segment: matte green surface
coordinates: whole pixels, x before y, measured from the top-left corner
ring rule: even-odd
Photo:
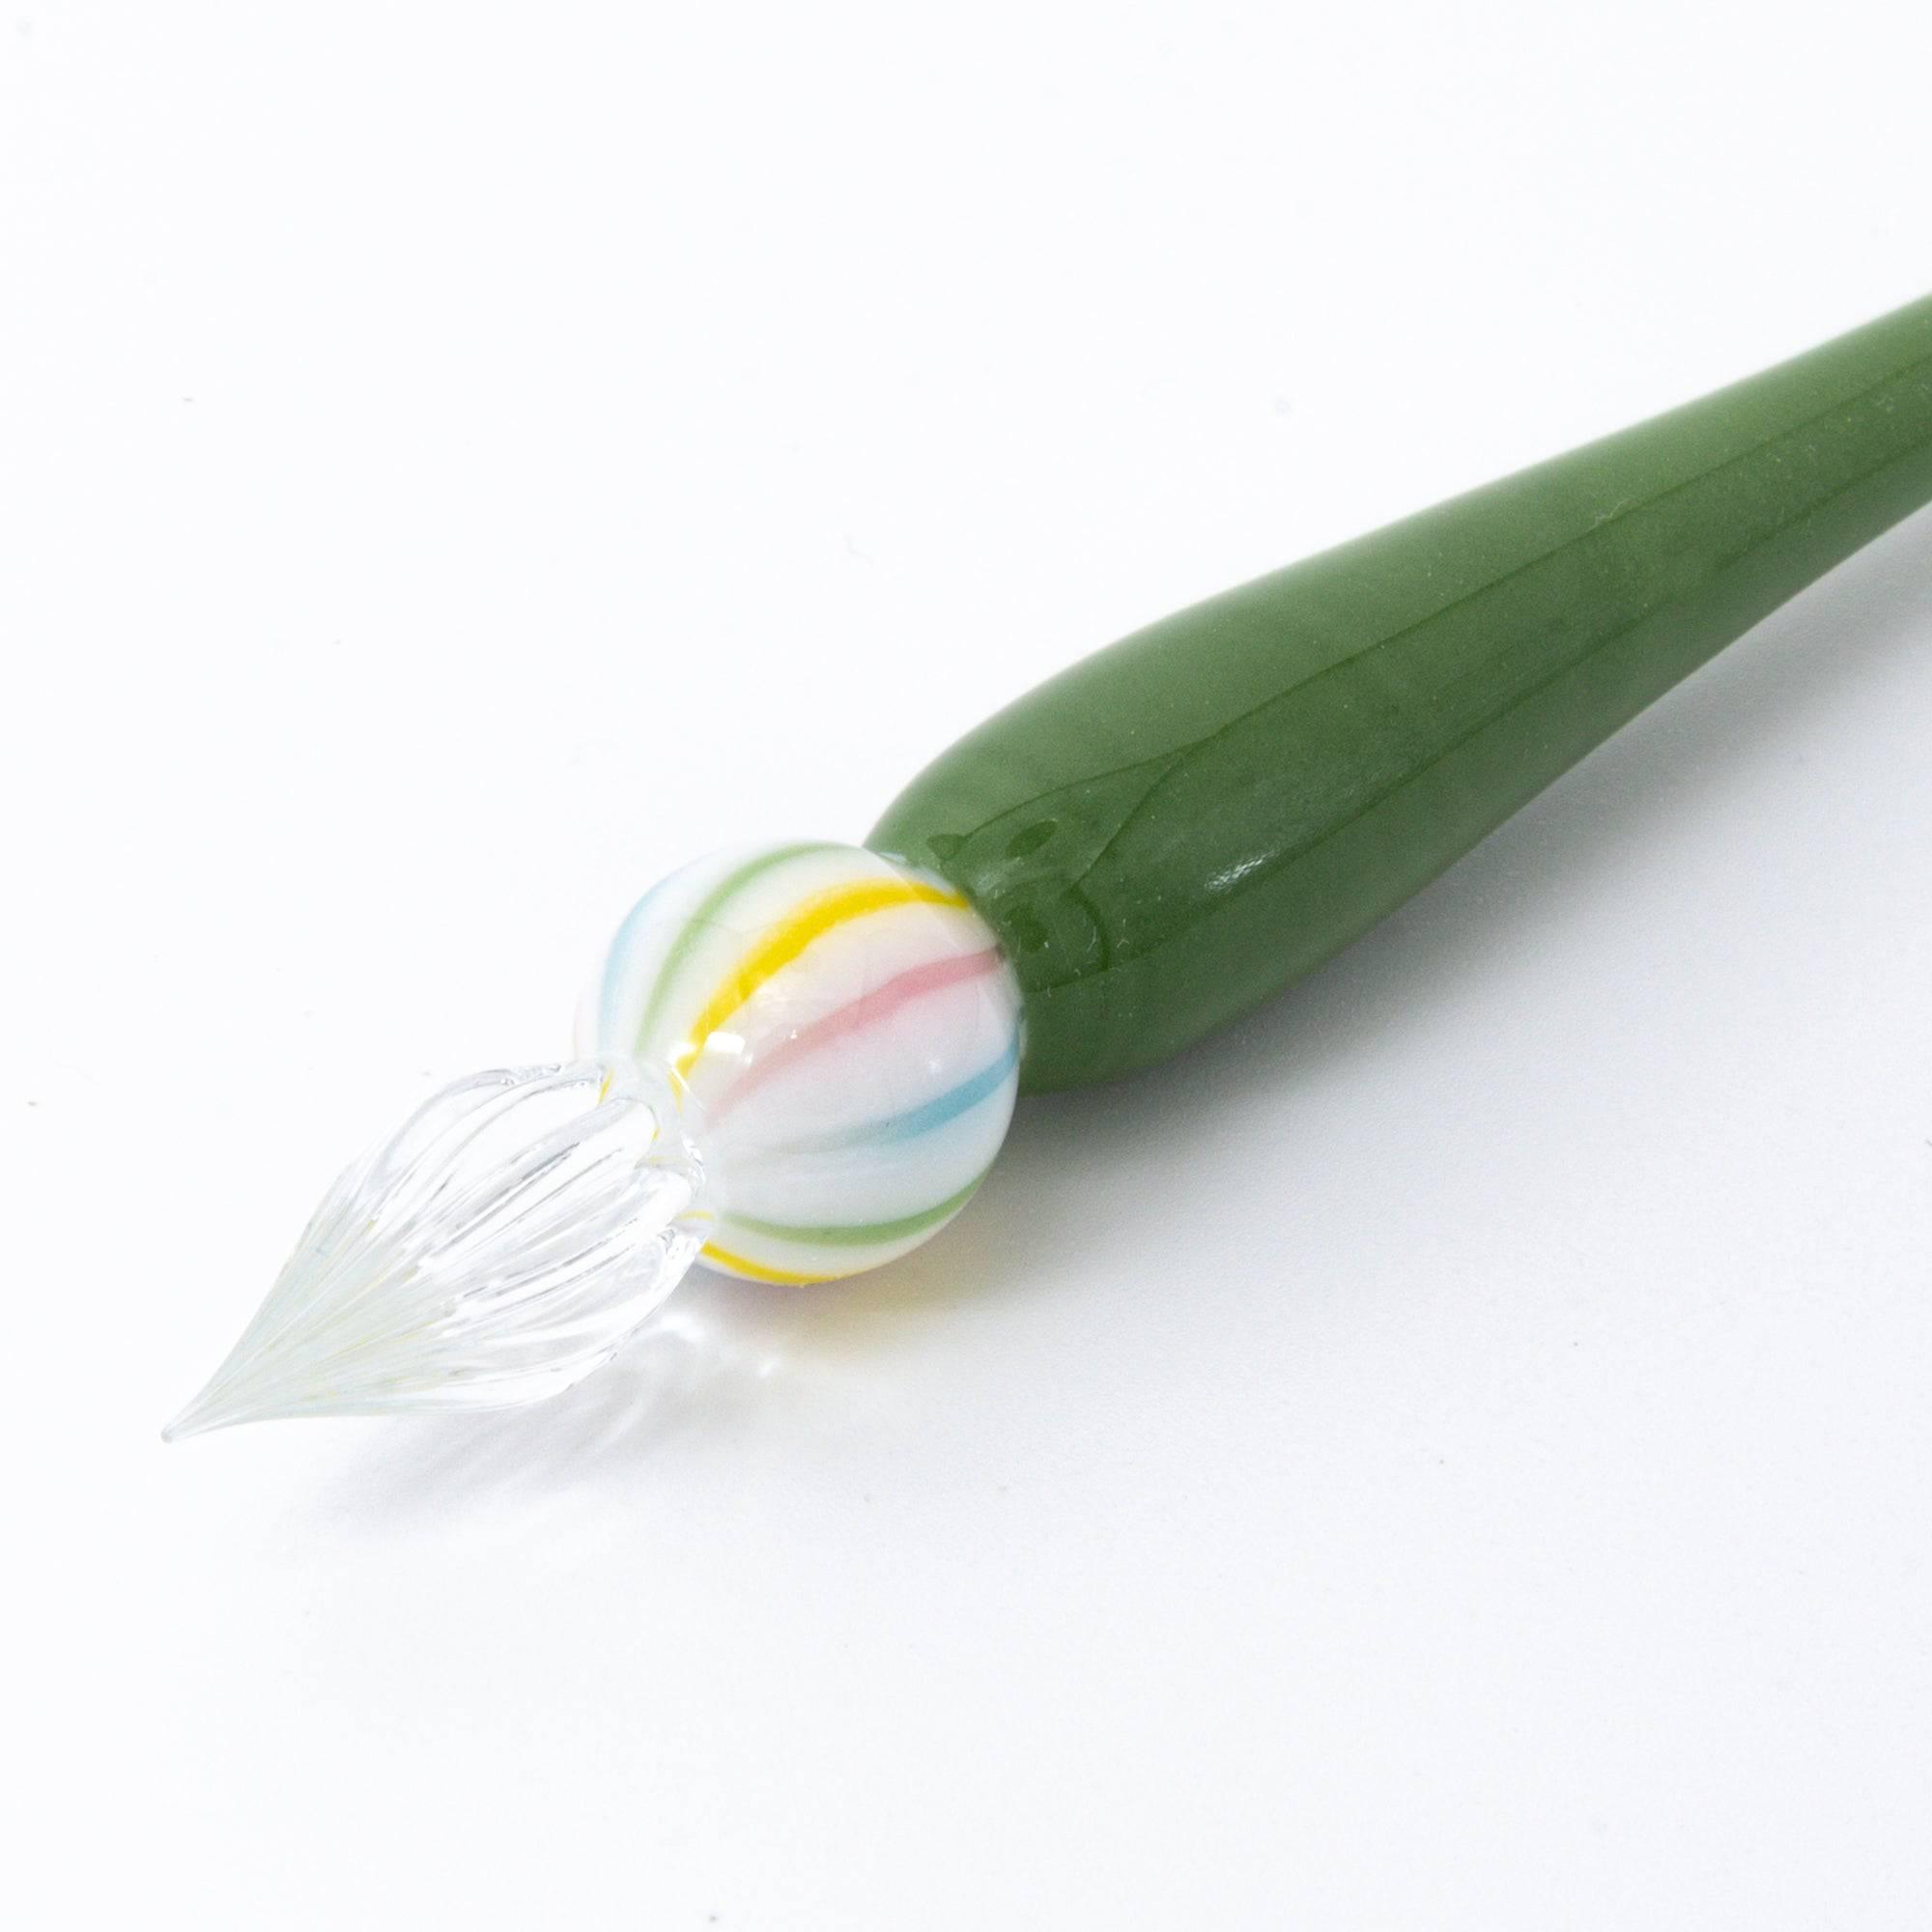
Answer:
[[[1170,617],[1087,659],[1000,713],[941,756],[889,809],[867,842],[939,870],[967,892],[1003,936],[1025,986],[1029,1033],[1022,1083],[1036,1092],[1121,1075],[1173,1053],[1321,963],[1410,895],[1661,694],[1816,578],[1932,497],[1932,298],[1776,370]]]

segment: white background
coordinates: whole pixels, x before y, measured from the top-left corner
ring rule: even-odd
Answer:
[[[942,1240],[881,1276],[813,1294],[692,1283],[679,1327],[549,1408],[463,1422],[257,1427],[165,1450],[156,1432],[227,1347],[334,1168],[439,1080],[566,1048],[571,1003],[607,928],[653,876],[714,843],[793,833],[855,838],[926,756],[1052,668],[1167,610],[1775,360],[1932,288],[1927,14],[1909,4],[1218,6],[11,4],[0,20],[0,785],[5,787],[5,1270],[7,1917],[32,1927],[1908,1927],[1932,1899],[1932,520],[1910,523],[1683,689],[1351,953],[1228,1036],[1131,1087],[1025,1106],[997,1177]]]

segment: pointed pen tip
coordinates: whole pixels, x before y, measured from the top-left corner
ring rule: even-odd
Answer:
[[[161,1429],[162,1442],[171,1443],[212,1431],[242,1418],[241,1412],[211,1399],[211,1393],[205,1390]]]
[[[456,1082],[423,1104],[380,1150],[349,1168],[326,1195],[255,1316],[203,1389],[160,1433],[168,1443],[242,1423],[286,1418],[498,1407],[553,1396],[599,1367],[652,1316],[696,1256],[710,1225],[697,1149],[675,1126],[675,1102],[632,1063],[587,1063],[493,1071]]]

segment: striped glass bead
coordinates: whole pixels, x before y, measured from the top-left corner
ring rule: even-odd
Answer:
[[[715,1226],[701,1257],[710,1266],[754,1280],[791,1284],[832,1279],[886,1264],[919,1245],[964,1207],[1000,1149],[1016,1096],[1022,1028],[1019,987],[991,931],[955,886],[861,847],[798,842],[712,856],[670,875],[642,898],[617,930],[580,1014],[579,1049],[599,1061],[635,1060],[668,1076],[686,1135],[701,1151]]]

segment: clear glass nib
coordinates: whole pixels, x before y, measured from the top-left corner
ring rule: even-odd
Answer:
[[[344,1173],[323,1201],[255,1318],[206,1388],[163,1432],[171,1439],[246,1420],[321,1414],[470,1408],[515,1405],[559,1392],[604,1363],[671,1292],[708,1236],[702,1165],[663,1085],[632,1062],[589,1062],[485,1072],[452,1084],[421,1106],[390,1140]]]

